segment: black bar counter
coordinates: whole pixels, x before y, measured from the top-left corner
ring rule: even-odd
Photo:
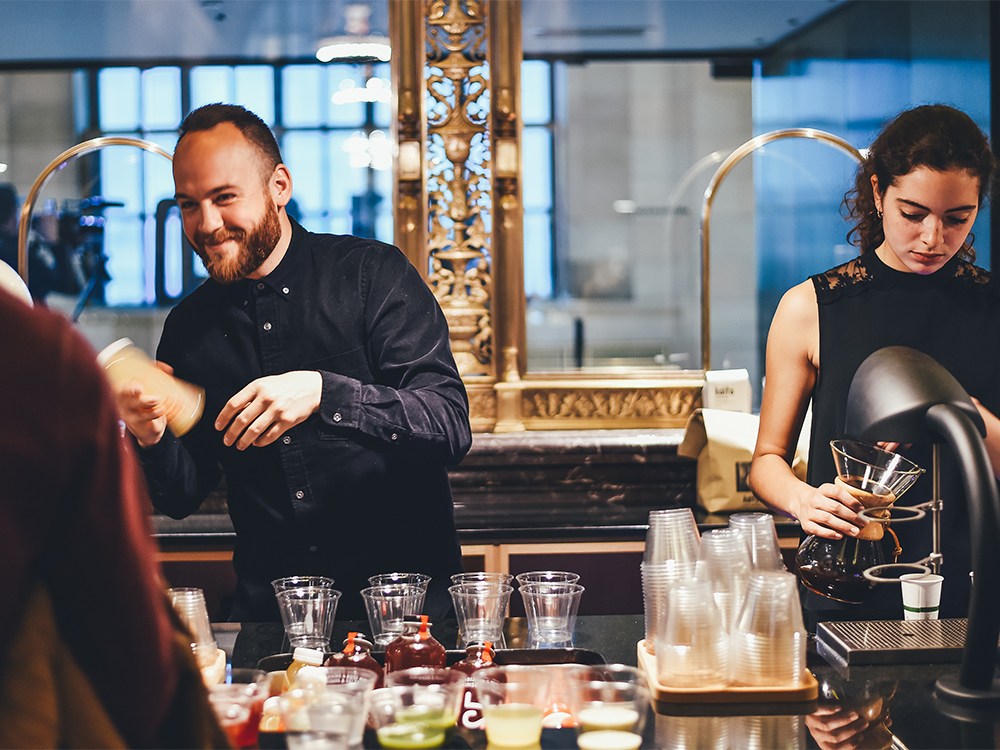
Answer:
[[[958,664],[853,666],[843,674],[827,664],[811,647],[807,664],[820,683],[819,700],[806,703],[737,704],[657,704],[647,723],[643,747],[656,748],[794,750],[801,748],[866,748],[925,749],[998,747],[1000,724],[990,719],[962,720],[948,715],[932,694],[937,677],[958,672]],[[598,653],[606,661],[636,665],[636,647],[643,634],[643,617],[628,615],[578,617],[575,640],[576,649]],[[254,667],[260,658],[287,650],[280,623],[244,623],[236,640],[232,656],[233,667]],[[547,730],[543,733],[542,748],[575,748],[575,734],[570,730]],[[507,646],[523,647],[524,619],[511,617],[506,626]],[[367,631],[367,622],[337,622],[332,641],[334,647],[352,630]],[[454,747],[486,747],[484,734],[464,731],[455,738]],[[456,633],[453,623],[434,628],[434,636],[448,648],[454,648]]]

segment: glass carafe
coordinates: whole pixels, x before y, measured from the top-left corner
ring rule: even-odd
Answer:
[[[849,603],[860,603],[870,595],[876,583],[864,577],[864,570],[886,564],[886,555],[883,538],[889,522],[870,520],[857,536],[832,539],[811,535],[804,540],[796,553],[795,562],[799,578],[808,589],[827,598]],[[834,440],[831,445],[838,476],[834,482],[847,490],[868,509],[890,507],[924,471],[902,456],[859,441]],[[877,517],[888,518],[888,510],[878,510],[871,513]],[[896,544],[892,551],[893,563],[901,550]]]

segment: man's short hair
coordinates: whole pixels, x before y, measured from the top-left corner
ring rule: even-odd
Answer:
[[[260,117],[241,106],[232,104],[212,103],[201,107],[193,111],[185,118],[180,127],[178,145],[188,133],[209,130],[220,124],[229,123],[236,127],[244,136],[262,155],[265,173],[268,177],[282,161],[280,150],[272,132]]]

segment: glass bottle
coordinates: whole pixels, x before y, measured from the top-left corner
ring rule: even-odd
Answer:
[[[289,689],[294,688],[296,676],[303,667],[310,666],[318,666],[322,665],[324,655],[322,650],[302,647],[298,647],[294,649],[292,662],[286,671],[286,677]]]
[[[461,726],[471,729],[481,729],[483,725],[482,707],[476,694],[472,675],[477,671],[495,666],[494,662],[495,652],[492,646],[492,642],[469,645],[466,649],[466,658],[452,665],[451,669],[463,672],[467,675],[466,684],[459,721]]]
[[[430,623],[427,615],[420,615],[419,618],[410,616],[405,617],[403,634],[387,645],[385,653],[385,673],[419,666],[434,667],[446,667],[447,654],[444,648],[430,633]]]
[[[372,644],[357,632],[351,632],[345,641],[343,650],[333,654],[325,661],[325,666],[354,666],[369,669],[377,675],[377,679],[374,688],[383,688],[384,680],[383,668],[371,654]]]

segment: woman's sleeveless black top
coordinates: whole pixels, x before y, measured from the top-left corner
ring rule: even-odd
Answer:
[[[843,437],[848,393],[855,371],[870,354],[886,346],[907,346],[926,353],[947,369],[971,396],[978,398],[991,412],[1000,416],[1000,289],[988,272],[956,257],[932,275],[900,272],[886,266],[872,250],[854,260],[811,278],[817,295],[820,334],[819,369],[814,393],[808,481],[814,486],[833,481],[836,475],[828,442]],[[970,536],[961,478],[948,446],[941,446],[944,550],[942,616],[965,616],[967,607]],[[916,561],[930,552],[931,522],[927,520],[892,525],[903,545],[900,562]],[[916,445],[902,452],[928,471],[899,502],[909,506],[931,498],[931,451],[929,445]],[[902,612],[887,615],[899,619]]]

